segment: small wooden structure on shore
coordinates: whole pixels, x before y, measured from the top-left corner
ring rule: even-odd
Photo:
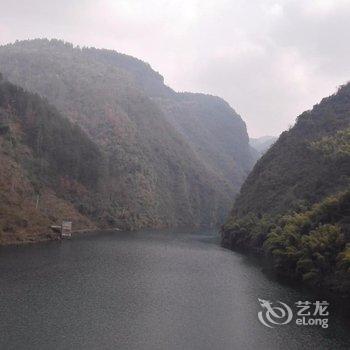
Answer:
[[[62,221],[62,224],[60,225],[52,225],[51,228],[53,231],[59,233],[61,239],[70,238],[71,238],[72,234],[72,222],[68,221]]]
[[[61,231],[61,238],[71,238],[72,234],[72,222],[68,221],[64,221],[62,222]]]

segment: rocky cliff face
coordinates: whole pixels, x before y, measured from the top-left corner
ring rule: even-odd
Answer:
[[[107,173],[104,184],[106,196],[101,199],[101,204],[104,209],[99,219],[112,225],[126,228],[215,225],[223,221],[230,207],[232,199],[253,163],[244,122],[225,102],[216,97],[197,94],[178,94],[165,85],[162,77],[147,64],[137,59],[108,50],[86,49],[75,48],[71,45],[57,40],[33,40],[0,47],[0,69],[7,79],[45,97],[73,122],[78,124],[106,156]]]

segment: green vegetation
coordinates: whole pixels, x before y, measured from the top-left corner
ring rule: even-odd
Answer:
[[[0,47],[0,70],[8,80],[43,96],[72,122],[78,124],[106,157],[105,176],[99,192],[98,216],[108,225],[134,229],[145,227],[186,226],[210,226],[222,223],[232,205],[231,201],[253,164],[245,124],[227,103],[216,97],[199,94],[177,93],[164,85],[163,77],[147,64],[135,58],[112,51],[75,47],[60,40],[26,40]],[[83,171],[75,174],[76,179],[92,185],[98,178],[98,174],[89,174],[89,178],[81,179],[87,173]],[[71,164],[75,163],[73,157],[67,166],[73,172]],[[64,152],[60,157],[66,160],[68,155]],[[79,155],[79,159],[86,159],[87,155]]]
[[[0,157],[1,161],[0,176],[0,242],[14,242],[24,240],[34,240],[48,232],[50,224],[59,222],[65,218],[74,218],[77,224],[81,221],[88,225],[88,218],[84,219],[84,215],[97,220],[96,214],[97,208],[94,204],[103,174],[103,156],[96,145],[92,142],[78,126],[71,123],[61,115],[58,111],[37,95],[29,93],[5,80],[0,80]]]
[[[347,130],[342,130],[337,132],[334,136],[325,137],[320,140],[316,141],[312,143],[312,147],[330,160],[340,162],[347,159],[350,155],[350,129],[345,129]]]
[[[313,206],[310,210],[292,215],[283,216],[278,222],[277,226],[271,230],[266,239],[263,246],[264,250],[272,257],[276,268],[279,273],[301,279],[314,285],[321,285],[325,279],[331,280],[338,276],[337,283],[334,287],[345,292],[347,287],[349,287],[348,281],[350,270],[346,269],[346,236],[349,231],[350,225],[350,190],[335,196],[328,197],[321,202]],[[340,276],[344,277],[343,281],[339,281]]]
[[[275,270],[281,275],[293,278],[314,286],[325,286],[344,294],[350,294],[349,250],[350,236],[350,84],[340,88],[337,94],[325,99],[311,111],[302,114],[293,128],[283,133],[279,139],[258,162],[244,184],[234,206],[231,217],[222,228],[222,243],[232,249],[248,249],[268,256],[273,263]]]
[[[102,155],[95,144],[87,138],[87,137],[77,125],[72,125],[68,120],[64,118],[51,106],[37,95],[28,93],[22,89],[8,82],[3,81],[0,85],[0,108],[2,108],[0,129],[0,133],[5,134],[10,132],[10,124],[19,122],[24,133],[22,141],[32,149],[35,157],[42,160],[41,173],[50,172],[51,177],[57,175],[70,177],[88,187],[96,188],[100,174],[99,174],[102,164]]]

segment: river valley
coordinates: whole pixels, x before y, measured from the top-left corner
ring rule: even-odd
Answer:
[[[76,236],[71,241],[42,243],[37,245],[14,247],[2,247],[0,251],[0,333],[0,349],[7,349],[221,349],[347,349],[350,345],[349,326],[342,317],[330,308],[329,326],[326,330],[320,326],[297,326],[294,322],[269,328],[260,323],[257,316],[261,308],[257,298],[274,301],[282,301],[295,310],[293,305],[300,300],[318,300],[315,296],[281,284],[267,277],[260,266],[243,255],[221,248],[216,232],[147,232],[107,232]]]

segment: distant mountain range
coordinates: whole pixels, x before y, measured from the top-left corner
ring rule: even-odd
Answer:
[[[32,144],[23,143],[35,159],[35,163],[47,162],[48,173],[38,175],[36,168],[30,170],[19,160],[28,186],[35,186],[29,191],[31,207],[49,190],[59,203],[62,199],[69,208],[69,215],[60,215],[51,207],[53,213],[47,214],[40,229],[38,224],[36,232],[46,230],[48,222],[53,223],[64,217],[74,217],[100,227],[118,227],[124,229],[136,229],[149,227],[212,226],[222,223],[229,211],[232,201],[256,160],[251,151],[245,123],[241,118],[224,100],[210,95],[187,93],[177,93],[165,85],[163,77],[147,64],[135,58],[109,50],[100,50],[92,48],[80,48],[58,40],[39,39],[18,42],[0,47],[0,69],[5,79],[27,90],[29,94],[22,90],[23,99],[31,101],[35,93],[38,106],[46,105],[46,110],[37,109],[31,110],[31,102],[24,102],[25,108],[17,110],[14,115],[7,111],[6,118],[2,121],[4,129],[9,128],[11,134],[29,132],[23,123],[20,132],[12,126],[19,120],[38,120],[40,133],[31,134]],[[18,224],[7,228],[6,223],[0,229],[10,241],[12,232],[18,232]],[[8,110],[8,104],[20,105],[16,94],[9,99],[1,97],[5,101],[1,108]],[[12,176],[9,158],[4,159],[8,172],[0,168],[0,176]],[[95,184],[85,182],[84,177],[95,171]],[[77,144],[72,130],[80,135],[81,143]],[[68,171],[61,175],[57,161]],[[99,156],[91,160],[85,161],[91,152]],[[49,161],[45,158],[47,146],[51,152]],[[66,183],[64,191],[57,183]],[[41,153],[36,152],[36,144],[40,145]],[[10,90],[20,89],[11,85]],[[57,119],[53,123],[52,114]],[[45,204],[40,200],[39,207]],[[62,146],[65,152],[60,154]],[[18,193],[19,202],[22,195]]]
[[[279,137],[273,136],[261,136],[263,137],[255,138],[250,138],[249,141],[250,145],[253,149],[257,151],[258,155],[260,156],[265,153],[278,138]]]
[[[294,127],[282,133],[280,137],[256,164],[243,185],[234,205],[231,217],[222,228],[222,236],[223,244],[233,249],[246,249],[266,254],[273,263],[276,272],[281,275],[291,277],[317,287],[323,286],[341,293],[349,295],[350,287],[350,84],[341,87],[337,93],[323,100],[310,111],[305,112],[299,116]]]

